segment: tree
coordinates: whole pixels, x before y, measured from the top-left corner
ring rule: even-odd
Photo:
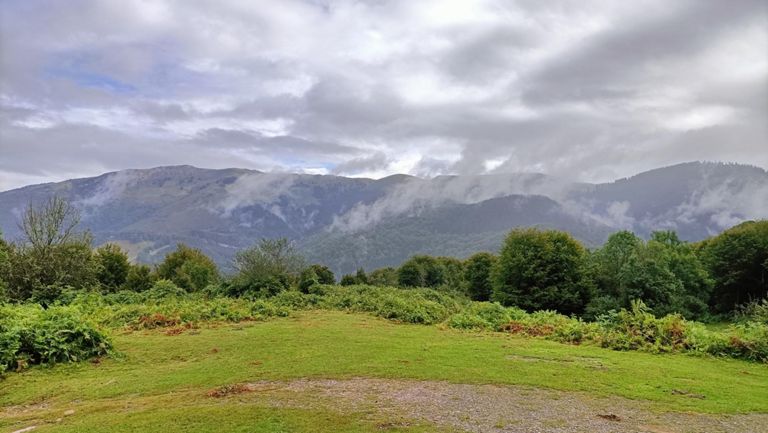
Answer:
[[[301,272],[298,286],[299,290],[303,293],[309,293],[310,288],[315,285],[319,284],[319,280],[318,276],[312,267],[309,267]]]
[[[590,293],[590,283],[586,270],[586,250],[567,233],[552,230],[542,231],[535,229],[517,229],[510,232],[503,244],[499,258],[492,271],[493,292],[492,299],[506,305],[514,305],[529,311],[542,310],[555,310],[564,314],[581,313],[589,299]]]
[[[456,291],[462,291],[465,289],[464,268],[464,263],[458,258],[441,256],[436,258],[436,265],[442,274],[438,285],[445,286]]]
[[[196,291],[201,290],[210,284],[215,283],[218,279],[218,269],[215,263],[198,249],[192,248],[183,244],[178,244],[176,250],[166,255],[163,261],[157,266],[156,273],[159,279],[166,279],[171,281],[177,286],[187,291]]]
[[[319,284],[335,284],[335,275],[327,266],[318,264],[314,264],[310,266],[317,276]]]
[[[31,299],[46,304],[54,301],[65,287],[80,289],[93,287],[98,281],[96,277],[97,267],[91,251],[91,237],[89,233],[76,231],[80,219],[78,211],[62,198],[55,196],[38,206],[29,205],[22,217],[19,225],[24,237],[21,242],[10,247],[6,274],[7,294],[13,300],[22,301]]]
[[[421,271],[421,267],[415,262],[409,260],[402,264],[398,270],[398,285],[402,287],[417,287],[424,286],[424,279]]]
[[[342,277],[339,284],[343,286],[347,286],[354,285],[358,284],[357,280],[355,276],[351,274],[346,274],[342,276]]]
[[[447,270],[444,262],[446,258],[437,258],[426,255],[415,255],[402,264],[398,272],[398,282],[401,287],[438,287],[446,283],[446,276]]]
[[[357,284],[368,284],[368,277],[362,267],[359,267],[355,275],[355,279]]]
[[[628,231],[620,231],[610,235],[605,244],[588,256],[590,274],[595,286],[595,293],[585,311],[585,317],[593,319],[600,315],[612,310],[618,311],[622,308],[629,308],[629,301],[625,278],[625,267],[635,259],[640,250],[644,245],[643,241],[633,233]]]
[[[9,270],[10,263],[9,260],[10,247],[4,240],[2,235],[2,231],[0,231],[0,303],[4,302],[8,298],[7,289],[7,285],[6,281]]]
[[[52,196],[48,201],[36,208],[31,202],[22,216],[19,227],[24,235],[26,245],[34,250],[41,251],[47,251],[61,245],[81,241],[85,234],[75,231],[81,219],[79,211],[64,199],[58,196]]]
[[[95,258],[98,268],[97,277],[104,291],[113,292],[118,290],[123,286],[125,282],[131,267],[126,252],[117,244],[108,243],[96,249]]]
[[[750,301],[768,297],[768,220],[745,222],[729,229],[719,235],[704,242],[700,250],[700,254],[714,281],[714,287],[710,303],[717,312],[728,312],[740,305]]]
[[[127,274],[123,287],[127,290],[138,292],[142,292],[150,289],[156,281],[152,274],[149,266],[140,264],[136,265],[131,265]]]
[[[245,295],[255,297],[270,296],[289,287],[298,281],[301,272],[305,267],[305,260],[288,240],[284,238],[278,239],[263,239],[256,245],[237,253],[233,261],[233,265],[237,273],[230,286],[230,293],[239,296]]]
[[[688,318],[699,318],[708,313],[706,304],[712,284],[711,280],[691,245],[680,240],[673,231],[659,231],[652,233],[650,240],[646,243],[628,232],[618,232],[611,236],[603,247],[595,252],[591,257],[591,271],[596,284],[596,295],[587,309],[587,316],[593,317],[612,309],[629,308],[633,300],[642,300],[656,315],[665,315],[671,313],[679,313]]]
[[[465,265],[464,278],[467,284],[467,291],[471,299],[477,301],[489,301],[492,292],[491,275],[491,271],[497,258],[492,254],[487,252],[481,252],[473,255],[466,260]]]
[[[368,274],[369,284],[382,287],[387,286],[398,286],[398,272],[396,268],[390,267],[386,267],[384,268],[377,269]]]

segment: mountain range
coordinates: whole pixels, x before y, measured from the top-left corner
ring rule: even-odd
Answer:
[[[376,180],[325,175],[269,173],[243,169],[205,169],[183,166],[123,170],[94,177],[42,184],[0,192],[0,228],[7,240],[19,237],[18,219],[29,203],[38,203],[55,194],[64,197],[81,210],[83,228],[91,231],[97,244],[116,241],[128,250],[133,259],[142,262],[157,262],[179,242],[200,248],[226,268],[235,252],[265,238],[286,237],[292,239],[310,261],[326,264],[338,273],[396,265],[415,253],[464,257],[476,251],[496,251],[511,228],[533,226],[566,230],[590,247],[599,246],[614,230],[629,229],[646,238],[652,230],[675,229],[684,240],[697,241],[745,220],[768,218],[768,172],[758,167],[735,164],[691,162],[652,170],[609,183],[598,184],[571,182],[556,176],[532,173],[422,178],[399,174]]]

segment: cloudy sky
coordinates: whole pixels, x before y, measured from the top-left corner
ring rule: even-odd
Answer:
[[[398,172],[420,175],[536,171],[587,181],[605,181],[664,165],[693,160],[737,161],[768,168],[768,8],[764,0],[621,1],[609,0],[396,1],[106,0],[0,0],[0,190],[38,182],[94,175],[113,170],[175,164],[379,177]]]

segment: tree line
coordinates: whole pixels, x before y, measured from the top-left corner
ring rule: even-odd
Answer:
[[[465,296],[477,301],[494,301],[506,306],[516,306],[529,311],[547,310],[593,318],[612,310],[629,308],[633,300],[641,300],[658,316],[677,312],[690,319],[705,319],[714,315],[728,314],[742,304],[768,297],[768,221],[744,222],[702,242],[690,243],[680,240],[674,231],[656,231],[647,241],[626,230],[614,233],[601,248],[589,250],[567,233],[555,230],[515,229],[508,234],[498,254],[483,251],[464,259],[415,255],[397,267],[387,267],[367,272],[361,268],[355,273],[341,276],[338,284],[436,288]],[[236,253],[232,263],[234,273],[224,276],[215,263],[200,250],[181,244],[154,267],[131,263],[126,252],[116,244],[105,244],[93,250],[90,233],[78,230],[79,215],[76,209],[62,199],[54,197],[39,207],[29,206],[21,219],[22,241],[9,243],[0,239],[0,301],[53,303],[69,290],[95,289],[105,293],[122,291],[174,290],[253,298],[270,296],[292,288],[310,294],[316,284],[336,284],[336,276],[323,264],[309,264],[287,239],[264,239],[251,247]]]

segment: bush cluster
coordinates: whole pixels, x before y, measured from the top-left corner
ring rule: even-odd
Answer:
[[[768,325],[752,320],[732,325],[726,331],[710,331],[702,324],[685,320],[679,314],[671,314],[657,319],[643,302],[635,301],[631,308],[605,314],[594,322],[586,322],[579,318],[565,316],[552,311],[538,311],[530,314],[516,307],[504,307],[496,303],[473,303],[467,308],[449,317],[446,323],[450,327],[460,329],[480,329],[500,331],[531,337],[541,337],[559,342],[575,344],[588,343],[615,350],[635,350],[655,353],[684,352],[707,354],[763,362],[768,362]]]
[[[7,370],[20,370],[34,364],[44,364],[48,365],[64,362],[75,362],[107,354],[111,349],[111,343],[107,335],[95,325],[76,307],[58,306],[45,309],[38,305],[29,304],[13,306],[0,304],[0,373]]]

